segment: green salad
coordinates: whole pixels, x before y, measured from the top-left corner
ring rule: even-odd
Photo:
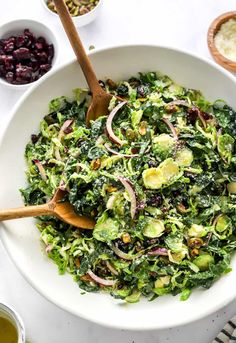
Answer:
[[[71,203],[77,213],[92,217],[96,222],[94,230],[77,229],[53,217],[40,217],[37,225],[48,256],[56,263],[61,274],[69,272],[83,291],[107,291],[114,297],[130,302],[137,302],[142,295],[150,300],[165,294],[180,294],[180,300],[186,300],[195,286],[209,288],[215,280],[231,270],[230,261],[236,246],[236,175],[235,171],[236,159],[235,139],[236,129],[236,112],[221,99],[212,103],[206,100],[200,91],[182,87],[167,77],[154,72],[149,72],[119,83],[108,79],[100,84],[114,96],[109,105],[110,116],[100,116],[86,128],[85,118],[91,96],[87,89],[75,89],[73,98],[62,97],[52,100],[49,105],[49,112],[41,122],[39,133],[32,135],[26,149],[28,187],[21,190],[26,204],[43,204],[51,198],[58,187],[65,190],[65,200]]]

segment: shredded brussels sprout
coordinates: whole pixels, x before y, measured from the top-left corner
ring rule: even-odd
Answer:
[[[118,111],[112,121],[112,141],[106,128],[107,117],[103,116],[92,122],[89,128],[85,126],[85,117],[90,99],[87,90],[76,90],[73,99],[63,97],[50,101],[49,112],[40,123],[40,132],[32,135],[26,149],[28,187],[21,190],[26,204],[41,204],[51,198],[59,185],[67,191],[65,199],[73,205],[77,213],[93,217],[97,221],[94,230],[79,230],[52,217],[40,217],[38,227],[48,255],[58,266],[60,273],[70,272],[81,289],[88,291],[107,291],[114,297],[133,303],[139,301],[141,295],[151,300],[169,293],[175,295],[179,293],[181,300],[186,300],[194,287],[209,288],[216,279],[230,271],[230,259],[236,247],[236,177],[235,173],[236,155],[235,143],[236,127],[236,112],[221,99],[210,104],[199,91],[177,85],[169,77],[151,72],[121,82],[107,80],[104,84],[107,91],[127,101]],[[114,110],[118,102],[114,96],[109,109]]]

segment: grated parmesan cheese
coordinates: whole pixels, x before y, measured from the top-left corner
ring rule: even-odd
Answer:
[[[229,20],[222,24],[219,31],[216,34],[214,38],[215,43],[216,47],[222,55],[232,61],[236,61],[236,19],[229,19]]]

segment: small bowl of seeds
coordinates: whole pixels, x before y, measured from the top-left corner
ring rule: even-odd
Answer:
[[[65,3],[74,22],[74,23],[77,27],[81,27],[86,25],[92,22],[98,15],[100,11],[102,6],[103,0],[64,0]],[[58,17],[57,11],[53,0],[41,0],[43,5],[45,9],[55,16]]]

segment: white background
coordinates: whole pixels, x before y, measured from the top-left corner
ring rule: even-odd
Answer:
[[[104,5],[100,17],[94,22],[80,29],[79,32],[86,48],[93,44],[97,48],[126,43],[147,43],[158,44],[176,47],[190,51],[207,58],[211,58],[208,51],[206,40],[208,26],[215,17],[225,12],[235,10],[235,0],[104,0]],[[132,332],[121,330],[115,330],[104,328],[68,314],[47,301],[26,283],[10,260],[0,242],[0,301],[9,304],[19,312],[26,326],[27,338],[31,343],[106,343],[110,342],[121,343],[210,343],[224,324],[236,311],[236,300],[220,311],[208,317],[194,323],[184,326],[161,331],[143,332]],[[43,22],[53,29],[58,36],[60,47],[58,65],[73,58],[73,54],[58,20],[45,11],[40,0],[0,0],[0,23],[18,18],[32,18]],[[11,109],[22,93],[18,91],[13,91],[1,86],[0,91],[0,131],[9,118]]]

